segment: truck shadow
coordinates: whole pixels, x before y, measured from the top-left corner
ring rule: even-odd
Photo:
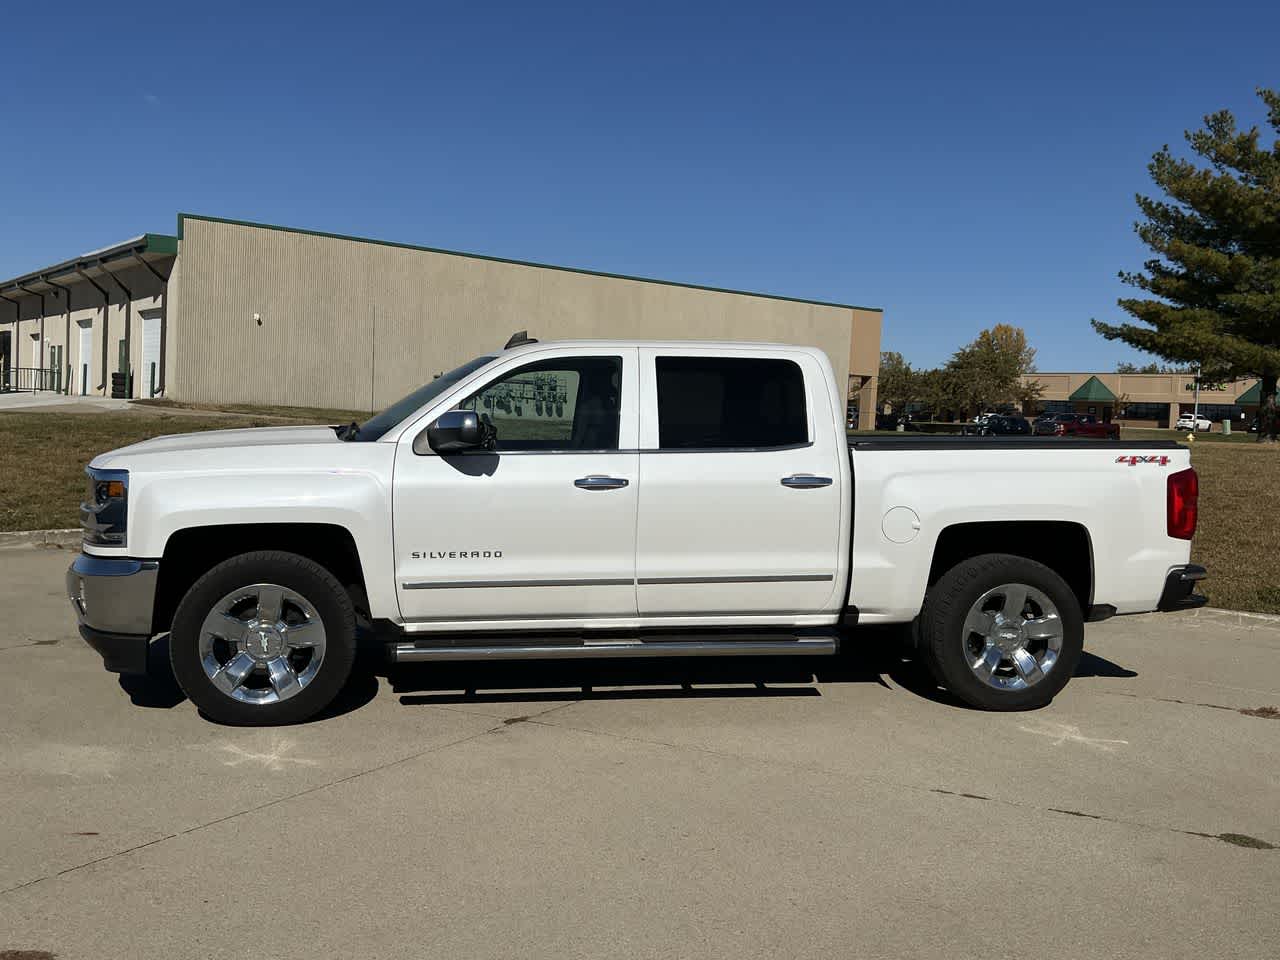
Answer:
[[[899,628],[862,628],[846,640],[843,651],[835,657],[731,657],[679,659],[559,660],[512,662],[450,662],[394,665],[381,671],[404,706],[479,703],[532,703],[582,699],[603,700],[798,697],[821,697],[823,685],[858,683],[898,689],[939,704],[974,710],[938,684],[926,666],[914,657]],[[1086,651],[1074,676],[1128,678],[1138,674]]]
[[[187,699],[174,676],[169,659],[169,639],[167,633],[152,639],[148,652],[147,675],[122,674],[117,677],[119,686],[128,696],[134,706],[151,709],[172,709]],[[303,722],[311,723],[333,718],[356,710],[370,702],[378,693],[378,673],[377,650],[370,644],[362,641],[350,679],[334,700],[322,711]],[[209,722],[217,722],[201,713]]]
[[[1083,654],[1075,672],[1074,677],[1131,678],[1138,676],[1137,672],[1119,665],[1086,650]]]
[[[381,661],[381,646],[374,637],[364,636],[351,678],[334,702],[306,723],[334,718],[363,707],[377,696],[381,676],[404,706],[479,703],[530,703],[586,699],[602,700],[800,697],[821,697],[823,685],[851,683],[872,684],[888,689],[898,688],[932,702],[967,709],[973,709],[938,685],[925,665],[915,659],[900,628],[865,627],[846,637],[841,654],[833,657],[736,657],[615,660],[475,661],[388,665]],[[171,710],[186,699],[170,669],[167,634],[152,640],[147,676],[121,675],[117,682],[136,707]],[[1138,673],[1086,650],[1074,676],[1130,679]]]
[[[890,688],[894,684],[927,695],[932,680],[925,669],[903,656],[897,644],[863,643],[863,632],[835,657],[733,656],[700,658],[459,662],[394,665],[384,671],[393,692],[405,706],[475,703],[529,703],[584,699],[600,700],[799,697],[821,697],[823,683],[865,683]],[[934,685],[938,697],[948,696]]]

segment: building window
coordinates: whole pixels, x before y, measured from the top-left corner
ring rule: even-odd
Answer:
[[[1130,403],[1121,407],[1117,417],[1129,420],[1148,420],[1157,421],[1167,419],[1168,415],[1168,404],[1162,403]]]
[[[1240,420],[1244,409],[1234,404],[1206,404],[1202,402],[1199,407],[1199,416],[1213,421],[1230,420]],[[1193,412],[1195,408],[1194,405],[1185,408],[1189,412]]]

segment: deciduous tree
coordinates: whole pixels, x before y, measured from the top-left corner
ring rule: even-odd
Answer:
[[[882,405],[887,403],[895,414],[901,413],[908,404],[919,399],[919,376],[899,352],[881,352],[877,388],[878,403]]]
[[[1034,373],[1035,350],[1027,344],[1025,333],[1021,328],[1000,324],[990,329],[982,331],[974,341],[956,352],[948,363],[946,369],[952,382],[951,387],[959,407],[966,411],[980,412],[984,409],[1003,403],[1022,403],[1036,399],[1043,390],[1038,382],[1024,380],[1025,376]]]

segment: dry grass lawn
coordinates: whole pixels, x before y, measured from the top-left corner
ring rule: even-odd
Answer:
[[[1280,487],[1280,444],[1236,443],[1197,443],[1192,448],[1192,462],[1200,477],[1199,522],[1191,558],[1206,567],[1210,577],[1202,587],[1214,607],[1280,614],[1280,503],[1276,500]]]
[[[266,416],[234,417],[196,416],[147,411],[132,410],[116,413],[7,412],[0,414],[0,460],[4,494],[0,499],[0,531],[76,528],[78,524],[78,507],[85,494],[85,466],[97,454],[156,436],[206,430],[299,423],[299,420]]]
[[[212,413],[196,416],[160,407],[144,409],[136,405],[126,413],[13,412],[0,414],[0,462],[4,493],[0,500],[0,531],[71,528],[78,524],[78,505],[84,493],[84,467],[96,454],[158,435],[204,430],[305,422],[340,422],[362,416],[343,412],[278,408],[235,416]],[[1192,461],[1200,475],[1200,520],[1192,558],[1208,568],[1210,577],[1204,588],[1213,606],[1280,614],[1280,511],[1276,496],[1280,478],[1280,445],[1256,444],[1250,436],[1221,442],[1198,440],[1192,445]],[[1170,439],[1168,431],[1151,431],[1152,438]]]

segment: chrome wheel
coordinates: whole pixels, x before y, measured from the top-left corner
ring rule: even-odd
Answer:
[[[325,625],[311,603],[297,592],[275,584],[257,583],[230,592],[216,603],[204,620],[199,633],[199,655],[206,676],[223,694],[241,702],[263,705],[287,700],[305,689],[318,673],[326,651]]]
[[[972,605],[964,621],[963,634],[964,653],[971,670],[985,685],[1001,690],[1022,690],[1040,683],[1055,667],[1063,648],[1064,629],[1058,609],[1044,592],[1023,584],[1008,583],[989,589]]]

